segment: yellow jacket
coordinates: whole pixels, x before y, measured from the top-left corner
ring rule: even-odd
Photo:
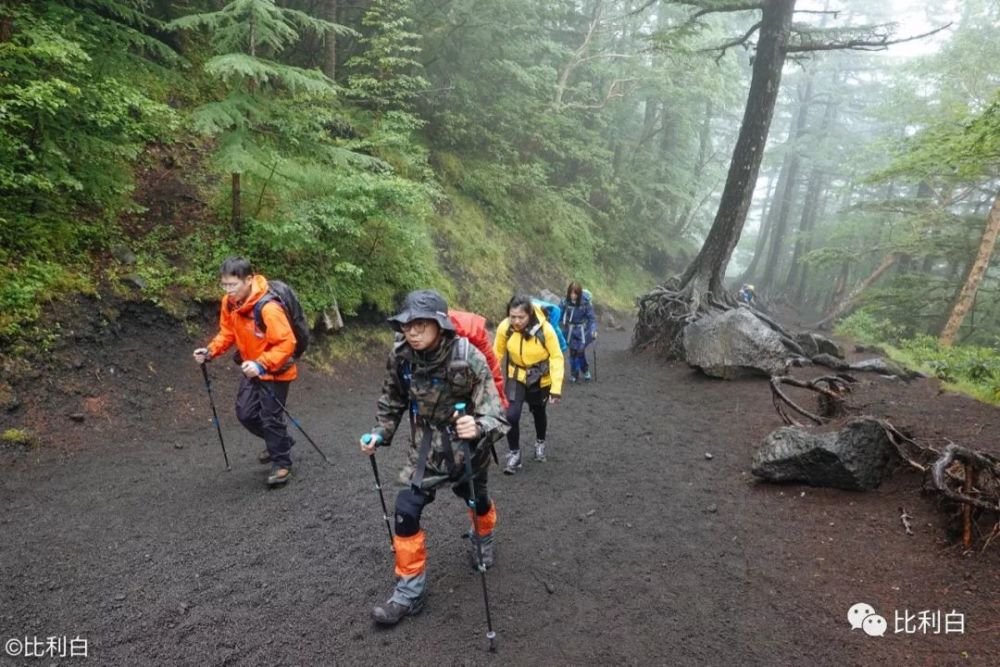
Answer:
[[[560,396],[564,375],[564,357],[559,345],[558,335],[536,305],[535,312],[544,335],[545,346],[530,332],[521,333],[511,330],[509,319],[505,319],[499,324],[494,341],[494,349],[497,359],[503,359],[504,353],[508,355],[506,366],[506,376],[524,384],[526,381],[528,368],[546,360],[549,360],[549,370],[540,380],[540,387],[549,387],[552,395]]]

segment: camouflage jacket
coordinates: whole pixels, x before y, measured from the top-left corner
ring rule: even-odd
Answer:
[[[419,352],[414,350],[403,340],[397,340],[388,358],[387,373],[378,402],[377,425],[372,432],[382,436],[385,445],[390,445],[401,422],[412,410],[416,424],[415,435],[409,449],[409,462],[411,469],[416,469],[421,441],[429,429],[432,436],[422,487],[430,488],[449,480],[449,473],[464,467],[459,440],[442,436],[451,424],[456,404],[466,403],[466,413],[473,416],[481,433],[480,440],[470,443],[473,450],[473,467],[478,470],[489,465],[491,446],[510,429],[488,364],[481,352],[465,339],[444,337],[441,345],[435,350]],[[448,449],[452,452],[453,466],[448,463]]]

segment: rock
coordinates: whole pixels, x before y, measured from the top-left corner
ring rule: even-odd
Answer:
[[[324,521],[328,521],[332,520],[333,516],[332,512],[327,512],[322,515],[321,519]]]
[[[731,379],[748,375],[780,375],[786,371],[788,354],[780,335],[745,308],[737,308],[722,313],[705,316],[686,326],[683,332],[683,342],[685,357],[688,363],[708,375],[725,379]]]
[[[811,361],[815,364],[825,366],[837,371],[845,371],[850,369],[852,366],[842,359],[826,353],[822,353],[812,357]]]
[[[854,363],[849,366],[849,370],[880,373],[899,377],[909,379],[918,375],[911,372],[895,362],[880,357],[863,360]]]
[[[547,581],[543,583],[546,590],[549,594],[554,594],[555,590],[554,586],[548,582]]]
[[[893,449],[881,426],[874,419],[854,419],[838,432],[818,434],[797,427],[783,427],[769,434],[753,458],[751,472],[756,476],[768,481],[783,482],[804,482],[813,486],[838,488],[848,490],[867,490],[877,487],[884,478]]]
[[[812,334],[807,332],[803,332],[795,335],[795,342],[799,344],[806,356],[811,357],[819,353],[818,346]]]
[[[174,444],[174,448],[179,450],[184,448],[184,446],[183,444],[178,442]]]
[[[884,356],[886,353],[884,349],[879,346],[875,345],[856,345],[854,350],[856,353],[867,354],[874,354]]]
[[[137,258],[135,254],[125,246],[119,245],[112,249],[112,254],[114,258],[123,264],[128,265],[136,264]]]
[[[717,513],[719,507],[715,504],[710,504],[706,509],[707,512],[712,513]]]
[[[71,420],[79,423],[85,421],[85,415],[82,413],[73,413],[68,416]]]
[[[704,454],[706,460],[711,460],[713,459],[713,455],[711,453],[707,452]]]
[[[17,395],[13,389],[9,384],[0,381],[0,410],[10,412],[16,410],[20,405],[20,401]]]
[[[122,281],[140,290],[145,290],[147,286],[146,280],[140,275],[136,273],[130,273],[121,277]]]
[[[344,326],[344,322],[338,306],[335,301],[331,308],[322,312],[317,321],[316,326],[328,333],[340,331]]]
[[[832,340],[824,336],[810,332],[802,332],[795,336],[795,341],[799,344],[806,356],[811,357],[821,354],[827,354],[839,358],[844,358],[844,351]]]
[[[122,593],[115,595],[114,598],[117,601],[122,601],[126,600],[127,596],[126,594]]]

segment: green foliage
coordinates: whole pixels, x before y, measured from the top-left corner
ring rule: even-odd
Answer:
[[[868,310],[862,309],[841,321],[836,328],[837,334],[851,337],[860,341],[885,347],[893,358],[911,368],[916,368],[945,382],[948,387],[987,402],[1000,403],[1000,359],[999,338],[992,347],[965,345],[942,347],[936,337],[920,333],[906,338],[901,327],[893,325],[891,321],[873,316]]]
[[[903,338],[903,329],[893,324],[889,319],[876,317],[868,309],[859,309],[839,322],[836,327],[836,334],[851,337],[870,344],[896,344]]]
[[[27,429],[13,428],[6,428],[0,436],[0,443],[11,446],[18,446],[26,448],[32,448],[36,443],[36,439],[33,433]]]

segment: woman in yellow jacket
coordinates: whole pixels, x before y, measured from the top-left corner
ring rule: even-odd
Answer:
[[[505,393],[508,400],[507,417],[510,427],[507,436],[509,448],[503,473],[510,475],[522,467],[519,426],[523,406],[526,402],[533,417],[536,436],[534,460],[544,462],[546,458],[547,403],[559,403],[564,373],[564,359],[556,332],[538,307],[534,305],[529,296],[515,295],[507,307],[508,316],[498,327],[494,342],[494,349],[497,359],[503,359],[506,353]]]

